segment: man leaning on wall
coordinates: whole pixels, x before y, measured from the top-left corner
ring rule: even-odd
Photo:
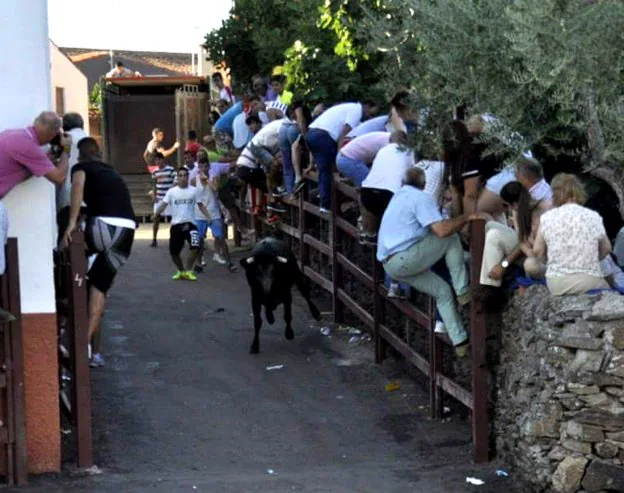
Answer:
[[[15,186],[33,176],[43,176],[51,182],[57,185],[63,184],[67,174],[71,149],[71,138],[61,132],[62,122],[60,117],[54,112],[42,112],[35,120],[33,125],[25,128],[11,129],[0,132],[0,249],[2,253],[0,257],[0,274],[4,273],[5,266],[4,249],[8,228],[8,215],[2,200]],[[58,141],[54,147],[56,155],[48,154],[41,147],[52,142],[56,136]],[[0,321],[10,316],[0,311]]]

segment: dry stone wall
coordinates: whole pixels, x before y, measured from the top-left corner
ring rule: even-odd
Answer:
[[[551,297],[544,286],[533,286],[523,295],[514,298],[505,314],[499,364],[496,370],[498,390],[494,425],[498,455],[516,467],[517,472],[538,492],[601,492],[624,491],[624,297],[613,293],[594,295]]]

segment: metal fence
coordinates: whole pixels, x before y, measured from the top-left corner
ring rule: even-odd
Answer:
[[[28,483],[25,417],[24,369],[19,274],[18,242],[16,238],[9,238],[6,247],[0,245],[6,251],[6,272],[0,278],[0,307],[9,312],[15,317],[14,321],[0,324],[0,442],[3,446],[0,455],[3,469],[0,473],[4,475],[7,484],[11,485],[15,484],[22,485]]]
[[[360,255],[352,255],[354,245],[358,243],[359,233],[353,213],[351,218],[345,217],[345,209],[357,210],[359,192],[336,176],[333,181],[331,214],[322,214],[320,208],[309,200],[307,190],[296,200],[283,200],[290,208],[280,223],[269,225],[252,214],[241,200],[241,211],[258,235],[276,228],[284,234],[298,258],[302,270],[307,277],[331,295],[334,321],[342,324],[348,314],[355,317],[371,334],[375,345],[375,362],[382,363],[390,346],[401,354],[428,379],[431,417],[442,418],[445,397],[451,396],[470,410],[475,462],[486,462],[489,457],[488,380],[486,364],[486,326],[485,313],[481,302],[473,298],[470,309],[471,361],[471,382],[460,382],[452,377],[448,358],[444,357],[445,346],[451,345],[448,337],[434,333],[435,304],[431,298],[422,296],[417,301],[389,298],[384,282],[384,270],[375,257],[375,249],[359,247]],[[483,251],[485,221],[471,222],[470,266],[472,291],[479,285],[479,274]],[[396,312],[410,326],[398,331],[390,322],[389,310]],[[312,173],[308,178],[311,183],[318,182],[318,177]]]
[[[68,248],[56,252],[55,265],[55,277],[59,344],[59,382],[61,410],[66,416],[74,430],[76,453],[76,463],[79,468],[87,468],[93,466],[92,444],[90,373],[88,353],[88,302],[86,277],[87,262],[83,232],[75,232],[72,236],[72,241]]]

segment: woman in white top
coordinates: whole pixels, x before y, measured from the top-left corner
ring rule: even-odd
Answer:
[[[555,208],[543,214],[540,220],[540,226],[533,249],[537,255],[547,258],[546,280],[550,292],[554,295],[580,294],[593,289],[604,289],[609,287],[599,264],[611,251],[611,245],[607,237],[602,218],[598,213],[582,206],[586,201],[586,194],[583,186],[576,176],[563,173],[556,176],[552,181],[553,203]]]

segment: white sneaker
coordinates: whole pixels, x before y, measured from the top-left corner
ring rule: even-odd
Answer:
[[[105,366],[106,363],[104,359],[100,353],[94,353],[89,364],[90,367],[95,368],[101,367]]]
[[[400,299],[405,299],[406,297],[398,283],[391,283],[388,290],[388,296],[389,298]]]
[[[324,214],[331,214],[331,211],[325,208],[321,207],[320,210],[321,213]]]
[[[443,334],[447,334],[447,330],[445,325],[444,322],[440,321],[436,321],[436,323],[434,329],[434,333]]]
[[[216,253],[213,256],[213,262],[223,265],[227,264],[227,262],[220,254]]]

